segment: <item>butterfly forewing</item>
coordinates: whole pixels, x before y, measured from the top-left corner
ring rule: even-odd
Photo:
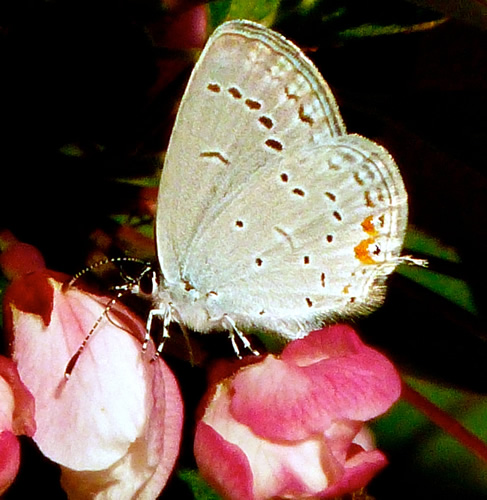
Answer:
[[[206,46],[194,70],[181,103],[167,154],[160,186],[157,221],[158,229],[158,255],[167,278],[177,280],[181,263],[185,261],[193,239],[205,230],[205,225],[231,190],[247,182],[248,177],[264,166],[277,161],[295,148],[318,144],[328,137],[346,133],[333,96],[318,71],[300,51],[278,34],[249,22],[234,22],[225,24],[217,30]]]

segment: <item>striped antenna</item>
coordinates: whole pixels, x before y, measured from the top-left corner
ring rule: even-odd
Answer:
[[[64,376],[66,380],[70,380],[69,379],[80,356],[84,350],[88,342],[91,338],[100,324],[102,320],[106,317],[114,305],[123,294],[125,290],[118,292],[116,297],[112,298],[106,306],[103,312],[97,319],[89,332],[83,340],[79,346],[75,354],[71,358],[67,364],[64,372]]]
[[[87,344],[96,331],[100,324],[121,297],[129,291],[135,288],[137,281],[132,279],[132,280],[127,279],[127,283],[124,285],[116,287],[118,291],[116,296],[109,301],[105,307],[103,312],[97,319],[88,333],[79,346],[77,350],[67,364],[64,373],[64,377],[67,381],[72,373],[78,360],[85,348]],[[152,266],[146,261],[132,257],[119,257],[102,260],[87,267],[74,275],[67,285],[69,287],[74,285],[74,283],[84,275],[93,270],[111,263],[124,262],[133,262],[141,264],[145,266],[145,270],[141,273],[141,275]]]
[[[113,258],[108,258],[97,262],[83,269],[74,275],[72,279],[69,281],[68,286],[72,286],[76,281],[84,275],[98,268],[111,263],[124,262],[133,262],[145,265],[147,266],[150,265],[147,261],[133,257],[117,257]]]

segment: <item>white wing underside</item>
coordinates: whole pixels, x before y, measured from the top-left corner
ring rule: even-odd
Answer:
[[[160,301],[167,301],[167,292],[180,320],[191,328],[205,332],[215,327],[224,327],[220,319],[227,315],[243,331],[268,330],[288,339],[300,337],[322,322],[367,312],[381,304],[384,291],[384,279],[397,265],[407,221],[407,197],[400,174],[392,158],[383,148],[362,137],[347,134],[334,99],[327,85],[311,62],[293,45],[275,32],[244,20],[223,24],[212,36],[194,70],[181,104],[167,154],[160,185],[157,218],[158,256],[167,287],[160,295]],[[199,298],[196,302],[181,296],[180,289],[194,289]]]

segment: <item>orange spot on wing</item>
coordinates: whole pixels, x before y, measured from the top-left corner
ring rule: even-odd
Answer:
[[[375,238],[369,238],[364,240],[363,240],[354,248],[355,256],[361,263],[366,264],[374,264],[378,263],[371,257],[369,250],[369,246],[375,243]]]
[[[364,219],[364,220],[361,224],[362,227],[364,231],[368,234],[372,236],[376,236],[378,233],[373,223],[373,216],[371,215]]]

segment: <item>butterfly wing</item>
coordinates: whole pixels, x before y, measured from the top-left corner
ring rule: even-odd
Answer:
[[[221,26],[208,42],[192,75],[180,107],[161,179],[157,220],[158,253],[164,277],[171,283],[188,283],[204,298],[208,318],[227,315],[243,330],[268,330],[289,339],[299,337],[321,322],[365,312],[377,306],[383,298],[383,280],[397,265],[407,221],[407,197],[397,166],[385,150],[371,141],[355,135],[347,135],[337,107],[329,88],[311,62],[295,46],[273,31],[246,21],[234,21]],[[185,320],[191,326],[197,323],[188,312]],[[199,330],[209,330],[210,319],[207,325],[198,322]]]

